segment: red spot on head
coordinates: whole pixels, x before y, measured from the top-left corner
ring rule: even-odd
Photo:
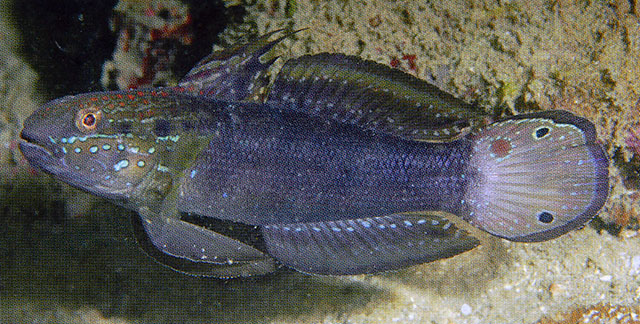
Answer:
[[[501,158],[505,157],[509,155],[512,149],[512,146],[510,141],[505,139],[499,139],[492,142],[489,148],[490,152],[497,158]]]
[[[131,94],[128,94],[128,98],[131,100],[134,100],[135,98],[135,96]]]

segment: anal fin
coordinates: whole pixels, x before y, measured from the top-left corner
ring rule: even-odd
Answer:
[[[134,216],[133,223],[137,238],[142,248],[157,261],[162,264],[181,272],[194,275],[227,278],[265,274],[275,270],[275,263],[273,259],[250,246],[221,234],[176,218],[166,217],[152,213],[148,208],[141,208],[139,217]]]
[[[479,241],[458,228],[445,218],[435,213],[423,214],[395,214],[387,216],[324,222],[267,225],[263,229],[263,235],[268,253],[284,265],[303,272],[330,275],[344,275],[381,272],[432,261],[453,256],[471,249],[478,245]]]

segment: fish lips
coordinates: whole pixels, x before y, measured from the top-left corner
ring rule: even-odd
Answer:
[[[38,131],[25,127],[19,136],[24,140],[19,143],[20,149],[23,155],[28,161],[33,166],[51,173],[56,174],[60,173],[63,163],[62,159],[63,155],[61,150],[50,143],[40,135]]]
[[[47,170],[52,166],[61,163],[60,159],[55,157],[53,153],[48,149],[40,145],[31,142],[23,141],[18,144],[23,155],[31,165],[35,167],[40,169]]]
[[[62,152],[61,148],[53,143],[48,143],[49,139],[39,140],[29,136],[29,132],[22,131],[21,136],[23,140],[18,144],[23,155],[33,167],[42,170],[55,178],[72,186],[89,192],[110,200],[119,205],[126,205],[127,192],[123,191],[119,191],[104,185],[101,181],[105,176],[99,177],[88,175],[81,171],[76,170],[65,161],[66,154]],[[105,167],[101,164],[100,167]],[[43,141],[45,142],[39,145]]]
[[[93,184],[81,177],[74,176],[74,174],[64,162],[64,157],[54,153],[47,147],[31,142],[23,141],[18,144],[23,155],[33,167],[44,171],[63,181],[75,186],[82,187],[92,186]]]
[[[25,128],[20,135],[23,140],[18,144],[23,155],[33,167],[44,171],[65,182],[78,187],[85,188],[95,185],[95,181],[79,176],[65,163],[65,155],[61,148],[48,140],[34,134]]]
[[[19,144],[23,154],[32,165],[39,168],[47,170],[47,166],[61,164],[64,155],[61,149],[48,135],[51,131],[51,127],[47,127],[38,121],[35,114],[25,120],[24,127],[19,135],[23,141]]]
[[[65,162],[63,157],[58,157],[47,148],[37,144],[25,141],[19,143],[20,149],[27,160],[33,167],[50,174],[55,178],[77,188],[84,190],[115,202],[121,204],[121,200],[125,199],[125,196],[117,192],[111,192],[106,188],[102,186],[100,182],[95,178],[74,172]]]

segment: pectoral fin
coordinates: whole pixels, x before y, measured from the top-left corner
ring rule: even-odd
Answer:
[[[244,243],[204,228],[176,218],[162,216],[153,213],[147,208],[141,208],[139,217],[134,217],[133,223],[138,240],[145,251],[160,263],[179,271],[195,275],[225,278],[256,275],[268,273],[275,270],[275,264],[272,258]]]
[[[453,256],[471,249],[478,245],[479,241],[464,231],[457,228],[445,218],[435,214],[396,214],[387,216],[324,222],[267,225],[263,229],[263,235],[268,253],[280,262],[287,266],[303,272],[332,275],[344,275],[380,272],[432,261]]]

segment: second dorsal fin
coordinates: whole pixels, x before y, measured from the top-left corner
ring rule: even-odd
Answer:
[[[306,112],[316,116],[325,117],[342,122],[355,124],[374,131],[391,134],[407,139],[434,142],[439,142],[455,140],[469,133],[471,129],[481,124],[486,116],[482,110],[464,102],[428,83],[403,72],[384,65],[347,55],[322,53],[315,55],[308,55],[287,61],[279,73],[267,99],[271,103],[277,106]]]

